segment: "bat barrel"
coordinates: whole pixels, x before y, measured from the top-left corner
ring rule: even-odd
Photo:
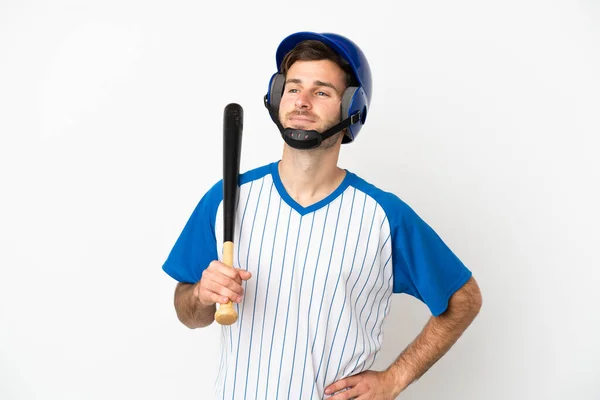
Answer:
[[[223,188],[224,236],[224,242],[233,241],[233,234],[235,214],[235,206],[237,202],[241,146],[241,138],[243,127],[243,110],[241,106],[232,102],[226,106],[224,112],[223,131]]]

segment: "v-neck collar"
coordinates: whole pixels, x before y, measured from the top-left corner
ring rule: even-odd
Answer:
[[[323,199],[311,205],[304,207],[294,200],[287,192],[282,183],[279,173],[278,166],[280,161],[278,161],[271,163],[270,170],[275,186],[280,196],[288,205],[302,216],[313,212],[321,208],[326,206],[338,197],[349,186],[352,174],[349,170],[345,170],[346,174],[343,180],[335,190]]]

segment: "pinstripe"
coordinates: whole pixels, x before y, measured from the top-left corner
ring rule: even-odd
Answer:
[[[264,335],[264,330],[266,318],[267,313],[266,313],[268,301],[269,286],[268,284],[265,296],[265,301],[263,313],[263,320],[261,334],[259,354],[258,369],[257,375],[260,380],[260,372],[262,356],[262,350]],[[277,236],[277,229],[279,226],[279,218],[281,209],[281,205],[282,201],[280,196],[277,218],[276,227],[273,238],[273,244],[271,248],[271,257],[269,267],[269,274],[267,279],[267,283],[270,282],[275,244]],[[259,386],[257,382],[255,397],[254,398],[258,398],[258,390]],[[287,230],[289,233],[289,227],[290,219],[288,218]],[[284,247],[284,254],[285,252],[285,248],[287,245],[287,232],[286,233],[286,244]]]
[[[336,224],[334,232],[333,241],[331,247],[330,256],[328,264],[327,273],[326,272],[325,282],[327,282],[329,275],[331,265],[331,261],[334,253],[335,244],[337,236],[338,231],[339,219],[343,203],[343,197],[344,193],[342,193],[342,197],[340,201],[340,205],[338,211],[338,215],[336,220]],[[317,323],[314,336],[317,337],[318,333],[320,321],[320,316],[322,311],[323,301],[325,296],[325,292],[327,288],[324,284],[324,291],[321,298],[317,319]],[[315,338],[312,345],[311,352],[314,352],[314,347],[316,342]]]
[[[371,276],[372,271],[379,254],[376,252],[373,258],[373,260],[367,279],[364,284],[360,292],[359,291],[358,299],[362,299],[362,293],[366,287],[369,280]],[[359,314],[358,320],[362,320],[362,315],[366,306],[368,302],[368,296],[367,294],[365,302]],[[363,351],[364,349],[364,338],[366,335],[366,333],[364,325],[359,325],[359,329],[363,332]],[[350,359],[354,357],[358,340],[358,335],[357,333],[355,340],[354,350]],[[356,369],[360,356],[356,358],[357,360],[353,369]]]
[[[281,354],[281,358],[279,361],[279,369],[281,372],[281,365],[283,362],[283,356],[285,353],[285,341],[287,338],[287,327],[288,319],[290,315],[290,306],[293,292],[292,288],[294,285],[294,271],[296,268],[296,256],[298,253],[298,244],[300,241],[296,239],[296,247],[294,250],[294,258],[292,261],[292,269],[290,283],[290,295],[288,298],[288,306],[287,310],[285,314],[285,327],[283,330],[283,342]],[[274,393],[279,393],[279,384],[281,381],[281,373],[277,380],[277,391]],[[300,219],[300,224],[302,224],[302,219]],[[298,227],[298,232],[300,232],[300,227]],[[297,325],[295,329],[298,329]]]
[[[243,322],[243,316],[245,307],[242,307],[238,324],[239,328],[237,339],[236,362],[235,360],[234,375],[233,387],[232,396],[232,400],[235,399],[235,394],[237,378],[237,373],[239,357],[240,344],[241,340],[240,340]],[[248,245],[248,253],[246,259],[246,270],[248,270],[248,262],[251,246],[256,218],[256,216],[258,213],[258,208],[260,204],[260,199],[262,191],[264,184],[264,177],[261,180],[261,186],[257,200],[256,209],[254,213],[251,231],[249,240]],[[246,288],[246,284],[243,291],[246,292]],[[245,283],[248,281],[244,281]]]
[[[304,280],[304,274],[306,265],[306,261],[308,257],[308,250],[310,247],[310,245],[314,223],[315,215],[317,213],[313,213],[313,217],[311,222],[311,226],[308,239],[304,261],[304,266],[302,272],[298,298],[298,304],[300,304],[300,300],[302,293],[302,288]],[[290,375],[290,383],[288,387],[288,393],[287,398],[290,399],[290,392],[292,384],[293,374],[294,369],[295,365],[295,354],[296,356],[297,345],[295,345],[294,348],[293,356],[291,364],[292,367]],[[297,343],[299,329],[296,329],[296,334],[295,338],[294,343]],[[298,311],[297,316],[296,326],[298,327],[300,314]]]
[[[340,278],[342,274],[343,265],[345,257],[346,251],[347,242],[350,230],[351,223],[353,214],[352,212],[354,208],[354,202],[356,193],[356,189],[354,189],[351,206],[349,219],[348,220],[348,225],[346,229],[346,236],[344,242],[344,246],[342,254],[342,258],[340,262],[340,266],[337,278],[336,283],[332,297],[332,304],[335,297],[339,284]],[[317,372],[317,377],[319,376],[321,369],[323,359],[326,349],[327,344],[325,340],[324,344],[324,348],[320,358],[319,365]],[[329,307],[329,310],[327,316],[327,322],[330,319],[331,313],[333,307]],[[327,338],[327,332],[330,324],[326,324],[324,337]],[[324,371],[323,381],[325,382],[326,373]],[[330,355],[333,341],[329,347]],[[313,389],[316,384],[316,379],[313,384]],[[342,314],[340,312],[340,320]],[[345,306],[345,300],[344,303]],[[336,330],[337,333],[337,327]]]
[[[358,361],[365,353],[366,348],[367,344],[364,342],[367,341],[369,345],[369,352],[371,349],[371,342],[367,334],[366,330],[368,325],[368,321],[369,321],[372,314],[373,309],[371,306],[371,310],[365,322],[362,326],[363,332],[364,333],[363,338],[363,349],[360,354],[357,358],[357,362],[356,365],[358,365]],[[366,297],[368,299],[372,298],[370,296],[371,292],[375,289],[375,284],[373,284],[369,292]],[[367,300],[363,306],[363,311],[368,302]],[[377,291],[377,295],[383,286]],[[377,277],[381,275],[377,273]],[[374,302],[370,305],[374,306]],[[362,316],[362,309],[361,314]]]
[[[364,215],[366,204],[367,196],[365,195],[361,213],[361,218],[359,224],[359,229],[357,237],[356,244],[354,248],[354,254],[351,266],[350,272],[348,273],[348,277],[344,285],[347,285],[348,281],[352,275],[354,268],[359,246],[358,245],[360,242],[360,237],[362,230]],[[326,382],[327,373],[329,369],[329,364],[331,360],[335,342],[337,336],[338,330],[343,314],[346,305],[346,301],[344,301],[341,312],[340,312],[330,347],[330,351],[327,363],[324,370],[323,379],[323,386],[325,386]],[[340,354],[340,363],[344,357],[343,350]],[[348,301],[351,301],[352,295],[352,290],[348,297]],[[349,324],[349,328],[353,320],[350,319]],[[352,311],[350,314],[352,319]]]
[[[382,341],[381,343],[381,338],[383,331],[380,326],[379,332],[377,338],[378,346],[379,346],[378,350],[374,353],[373,360],[373,361],[376,359],[377,355],[381,349]],[[391,296],[388,296],[386,303],[386,306],[384,311],[384,315],[387,315],[389,306],[390,306],[391,300]],[[387,284],[389,288],[390,286],[393,278],[393,274],[390,274],[390,276],[388,279]]]
[[[385,215],[380,226],[380,231],[383,227],[383,226],[387,220],[387,218],[388,220],[387,215]]]
[[[273,349],[273,342],[272,340],[269,352],[269,356],[267,374],[267,381],[265,391],[265,397],[268,393],[268,389],[270,372],[272,349]],[[285,258],[286,253],[284,250],[284,258],[282,262],[282,271],[280,277],[280,282],[278,291],[278,295],[276,304],[275,309],[278,310],[282,283]],[[273,325],[272,338],[276,337],[275,336],[275,329],[277,320],[278,312],[275,312],[274,320]],[[288,217],[288,233],[289,231],[289,221],[291,220],[291,216],[292,208],[290,210]],[[286,238],[284,249],[288,248],[287,247],[287,233]],[[299,231],[300,233],[301,222],[302,224],[302,218],[301,216]]]
[[[379,306],[377,308],[378,312],[377,310],[376,321],[380,320],[379,319],[379,313],[381,310],[383,303],[384,299],[386,298],[384,294],[380,298],[379,302]],[[385,289],[389,289],[389,283],[390,279],[386,280],[385,282],[383,275],[382,278],[382,284]],[[378,325],[379,324],[374,324],[371,336],[373,339],[374,346],[375,345],[376,339],[375,334],[374,336],[375,329]],[[391,254],[387,261],[384,265],[382,270],[382,274],[384,274],[385,269],[387,265],[388,265],[392,258]],[[388,296],[388,300],[392,298]],[[380,325],[379,327],[380,329],[382,327]],[[378,337],[379,335],[379,331],[377,335]],[[387,309],[387,305],[385,308]],[[385,316],[385,312],[384,310],[384,314]]]
[[[391,237],[391,231],[390,233],[384,242],[380,249],[380,254],[383,250],[383,249],[385,246],[387,242]]]
[[[329,204],[327,205],[326,214],[324,220],[323,228],[317,256],[317,260],[315,262],[315,271],[313,277],[313,282],[311,290],[311,294],[309,304],[309,309],[307,315],[307,325],[308,325],[312,308],[312,303],[313,305],[312,299],[314,291],[314,286],[316,278],[316,273],[317,269],[316,266],[318,265],[323,241],[329,208]],[[299,399],[302,399],[303,384],[304,380],[306,365],[306,359],[308,348],[308,344],[309,338],[307,334],[306,346],[304,356],[302,377],[300,387]]]
[[[239,264],[240,257],[239,257],[241,245],[241,235],[244,222],[249,201],[252,191],[254,181],[251,181],[247,196],[245,205],[240,224],[240,228],[238,234],[238,239],[237,243],[238,251],[237,259]],[[233,338],[232,329],[231,325],[222,328],[227,329],[229,332],[230,345],[229,350],[232,355],[233,349]],[[229,359],[227,356],[227,364],[228,368],[226,368],[225,373],[223,380],[223,394],[225,393],[226,387],[227,378],[229,369]],[[240,312],[236,302],[236,312]],[[238,197],[238,202],[240,199]]]
[[[377,209],[376,205],[373,210],[372,220],[370,225],[367,243],[361,267],[353,286],[352,287],[349,298],[352,299],[352,295],[356,286],[359,281],[363,271],[369,248],[369,244],[372,243],[370,239]],[[342,349],[341,354],[344,355],[349,334],[351,330],[352,324],[352,319],[358,303],[360,296],[358,296],[355,303],[355,306],[350,308],[350,320],[348,328]],[[341,356],[340,359],[334,381],[338,379],[339,374],[341,366],[342,358]],[[357,320],[357,332],[358,330],[358,318]],[[353,358],[351,356],[350,360]],[[364,214],[364,208],[363,211]]]
[[[259,256],[257,262],[257,272],[255,280],[256,282],[254,299],[252,313],[252,320],[250,332],[250,344],[248,347],[248,354],[247,371],[251,370],[250,369],[250,365],[252,348],[252,341],[254,333],[254,328],[256,313],[256,305],[259,293],[258,286],[260,282],[259,278],[261,270],[261,260],[263,249],[263,245],[267,222],[269,214],[270,206],[274,184],[272,181],[271,187],[269,191],[269,196],[267,206],[267,210],[265,216],[261,240],[260,245]],[[246,399],[247,393],[247,389],[249,373],[246,373],[246,378],[244,388],[244,399]],[[264,313],[263,315],[263,322],[264,320]],[[268,289],[268,283],[267,285],[267,291]],[[276,234],[276,228],[275,231]]]
[[[369,322],[373,313],[375,307],[375,303],[381,291],[385,286],[385,280],[381,279],[381,285],[373,297],[373,301],[371,309],[366,321],[364,325],[366,329],[369,325]],[[373,336],[373,332],[378,320],[379,307],[375,319],[373,323],[373,327],[370,335],[366,336],[369,346],[369,353],[371,353],[372,349],[371,343],[375,347],[374,339]],[[378,278],[379,281],[379,277],[383,274],[385,266],[388,264],[391,259],[391,254],[390,256],[384,265],[379,271]],[[375,286],[371,289],[373,290]]]
[[[224,361],[224,355],[226,352],[226,348],[222,348],[220,359],[219,367],[217,376],[216,377],[213,385],[217,385],[219,377],[222,374]],[[226,331],[225,329],[221,329],[221,343],[225,345],[226,343],[226,337],[225,333]]]

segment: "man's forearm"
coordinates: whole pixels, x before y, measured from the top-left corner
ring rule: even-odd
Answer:
[[[206,306],[202,305],[194,294],[194,285],[186,283],[180,283],[176,286],[174,303],[177,315],[179,320],[186,326],[191,329],[204,327],[209,325],[213,322],[216,309],[216,305]]]
[[[405,349],[388,370],[401,391],[418,379],[426,372],[449,350],[475,318],[481,306],[481,295],[475,282],[473,279],[468,282],[453,296],[446,311],[438,317],[432,316],[422,331],[409,346]]]

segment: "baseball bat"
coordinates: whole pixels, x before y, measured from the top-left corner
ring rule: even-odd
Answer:
[[[239,181],[239,173],[243,124],[243,110],[241,106],[234,103],[230,103],[224,108],[223,129],[223,263],[233,267],[233,245],[235,222],[236,207],[238,194]],[[218,308],[215,315],[215,320],[222,325],[230,325],[237,321],[238,315],[231,301],[225,304],[218,304]]]

